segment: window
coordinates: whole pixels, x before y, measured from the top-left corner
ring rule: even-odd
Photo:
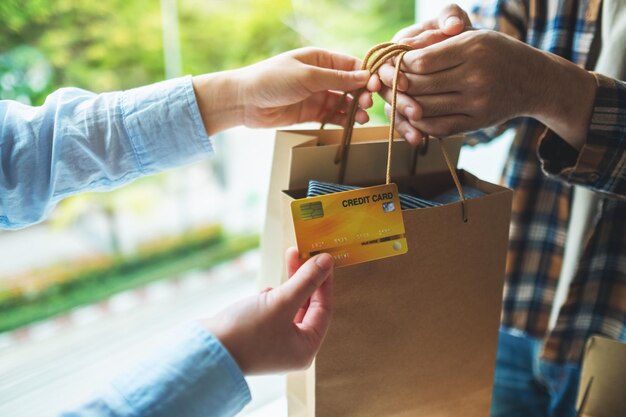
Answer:
[[[193,166],[146,178],[113,192],[75,196],[60,203],[47,221],[24,230],[0,232],[0,352],[0,415],[46,417],[83,398],[149,349],[152,339],[184,320],[209,316],[236,299],[256,291],[258,233],[261,227],[270,161],[272,132],[239,128],[215,137],[216,157]],[[160,0],[114,0],[99,2],[80,0],[4,0],[0,6],[0,97],[39,106],[50,92],[64,86],[75,86],[98,92],[130,88],[189,73],[197,74],[242,66],[298,46],[315,45],[362,56],[371,45],[390,38],[394,33],[414,20],[413,0],[318,1],[292,0]],[[280,415],[283,377],[250,378],[255,400],[245,411],[251,415]],[[376,111],[380,123],[384,121],[380,103]]]

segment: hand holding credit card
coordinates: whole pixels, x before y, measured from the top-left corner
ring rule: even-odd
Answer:
[[[334,257],[336,267],[345,266],[406,253],[408,249],[397,187],[394,183],[296,200],[291,203],[291,207],[299,253],[302,259],[307,259],[321,252],[329,253]]]

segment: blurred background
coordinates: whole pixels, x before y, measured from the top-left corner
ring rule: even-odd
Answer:
[[[47,417],[78,401],[152,347],[155,338],[185,320],[209,316],[231,302],[256,291],[259,233],[262,227],[271,161],[273,131],[237,129],[213,137],[216,156],[197,164],[139,180],[114,192],[77,195],[61,202],[47,221],[24,230],[0,232],[0,416]],[[131,88],[186,74],[198,74],[240,67],[300,46],[314,45],[361,56],[373,45],[390,39],[396,31],[419,20],[434,16],[445,3],[408,0],[291,0],[1,0],[0,5],[0,97],[39,106],[52,91],[68,85],[99,92]],[[282,377],[250,378],[254,400],[245,410],[248,415],[267,416],[286,415]],[[509,140],[505,138],[485,146],[463,151],[460,165],[488,180],[497,181]],[[380,99],[373,111],[373,123],[385,123]]]

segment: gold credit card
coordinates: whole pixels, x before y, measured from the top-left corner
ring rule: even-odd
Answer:
[[[407,253],[408,249],[398,192],[396,184],[389,184],[295,200],[291,202],[291,208],[295,229],[297,244],[301,259],[307,259],[321,252],[329,253],[334,257],[336,266],[345,266]]]

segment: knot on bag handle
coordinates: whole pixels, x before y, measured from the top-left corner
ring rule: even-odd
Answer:
[[[376,74],[382,65],[392,58],[396,58],[395,69],[392,87],[392,99],[391,103],[386,174],[386,184],[391,183],[392,149],[395,131],[398,84],[398,80],[403,57],[408,51],[412,50],[411,46],[390,42],[375,45],[366,53],[361,66],[361,70],[367,70],[372,74]],[[348,107],[346,124],[343,131],[341,142],[335,157],[335,164],[340,164],[339,177],[339,183],[344,183],[347,162],[358,106],[358,99],[365,90],[365,86],[350,93],[353,98],[350,102]],[[441,138],[437,138],[445,160],[461,199],[463,222],[468,221],[465,195],[455,169],[444,146]],[[346,91],[342,98],[328,114],[326,119],[322,123],[320,128],[323,129],[331,116],[336,113],[343,104],[348,94]],[[417,160],[417,148],[413,157],[412,172],[415,172]],[[428,134],[424,138],[424,143],[428,144]]]

